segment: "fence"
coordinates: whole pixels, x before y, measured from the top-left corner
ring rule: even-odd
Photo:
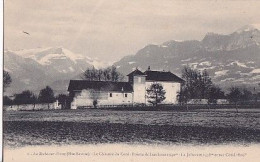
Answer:
[[[187,110],[206,109],[230,109],[234,108],[239,109],[245,108],[247,109],[256,108],[260,108],[260,103],[255,104],[251,103],[249,104],[206,104],[185,104],[181,105],[177,104],[161,104],[157,106],[147,105],[135,105],[131,104],[125,105],[99,105],[95,108],[100,109],[104,109],[123,110]],[[77,107],[77,109],[87,109],[94,108],[94,106],[79,106],[81,107]]]
[[[13,105],[4,105],[3,108],[4,111],[22,111],[39,110],[48,110],[61,109],[61,105],[59,105],[57,101],[56,102],[47,104],[49,103],[35,104],[29,104]]]
[[[260,103],[254,103],[256,104],[249,103],[251,104],[187,104],[175,106],[177,107],[185,109],[185,108],[188,109],[222,109],[237,108],[241,109],[242,108],[248,108],[246,109],[255,108],[260,108]]]
[[[96,108],[121,108],[121,107],[125,108],[129,107],[133,107],[133,105],[131,104],[126,104],[122,105],[97,105]],[[94,106],[78,106],[77,109],[85,109],[94,108]]]
[[[253,108],[260,108],[260,102],[254,104],[253,103],[247,104],[185,104],[181,105],[175,104],[161,104],[156,107],[151,105],[135,105],[131,104],[119,105],[99,105],[95,108],[99,109],[103,109],[124,110],[181,110],[179,111],[186,110],[207,109],[226,109],[235,108],[239,109],[244,108],[248,109]],[[54,110],[61,109],[62,105],[57,102],[53,103],[47,104],[32,104],[12,105],[4,105],[3,110],[6,111],[19,111],[40,110]],[[87,109],[94,108],[94,106],[80,106],[76,108],[79,109]]]

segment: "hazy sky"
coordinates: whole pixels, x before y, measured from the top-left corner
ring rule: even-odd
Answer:
[[[9,49],[13,50],[30,48],[62,46],[74,52],[83,54],[94,58],[96,57],[104,61],[115,61],[126,55],[133,54],[148,44],[160,44],[169,40],[187,40],[194,39],[201,40],[207,32],[213,32],[226,34],[230,33],[247,24],[260,24],[260,1],[257,0],[253,1],[245,0],[241,1],[235,0],[231,1],[225,0],[200,0],[118,0],[5,0],[4,13],[4,42],[5,49]],[[23,34],[23,31],[29,32],[30,35]]]

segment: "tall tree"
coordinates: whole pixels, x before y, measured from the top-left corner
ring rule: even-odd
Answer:
[[[6,88],[9,87],[12,81],[12,79],[9,73],[8,72],[4,70],[3,73],[3,90],[5,93]]]
[[[91,72],[91,80],[96,81],[98,80],[98,75],[97,68],[96,70],[94,66],[93,65]]]
[[[111,79],[111,68],[107,67],[109,68],[104,69],[103,72],[104,81],[110,81]]]
[[[115,66],[111,66],[113,67],[108,67],[104,69],[95,69],[94,67],[90,68],[87,68],[87,69],[83,74],[81,78],[85,80],[94,81],[113,81],[115,82],[122,81],[124,78],[123,74],[119,73],[121,72],[118,72]]]
[[[215,90],[217,90],[217,87],[214,86],[214,88],[213,85],[213,84],[210,77],[209,76],[208,72],[205,70],[203,70],[203,71],[200,76],[201,76],[199,82],[200,87],[201,91],[201,98],[209,98],[209,94],[211,90],[212,92],[212,88]]]
[[[210,103],[211,102],[216,101],[214,100],[219,99],[215,97],[223,98],[223,96],[224,94],[220,88],[214,85],[207,71],[205,70],[201,72],[197,70],[193,69],[189,67],[184,67],[184,69],[182,71],[182,77],[184,80],[185,81],[182,86],[181,91],[178,96],[179,102],[183,103],[187,103],[188,100],[193,99],[208,99]]]
[[[111,69],[111,80],[114,81],[118,81],[119,79],[119,75],[117,71],[115,66],[112,66]]]
[[[90,80],[89,81],[93,79],[91,76],[91,69],[87,68],[88,69],[84,72],[82,77],[81,78],[86,80]]]
[[[100,70],[97,70],[97,77],[98,81],[99,81],[103,80],[104,76],[103,78],[103,73],[102,69],[98,69]]]
[[[48,109],[49,107],[49,103],[51,103],[55,101],[54,93],[52,89],[48,86],[45,87],[47,88],[42,89],[39,94],[38,100],[40,101],[38,102],[44,103],[48,103]]]
[[[192,96],[196,98],[199,98],[201,93],[197,91],[199,88],[198,83],[199,85],[199,79],[200,75],[199,71],[195,70],[192,69],[188,67],[184,67],[184,69],[182,71],[182,78],[184,79],[185,83],[183,85],[182,90],[187,92],[186,95],[187,95],[186,98],[190,99]]]
[[[155,83],[151,85],[150,86],[147,90],[146,89],[147,93],[146,97],[148,98],[148,102],[152,104],[154,106],[156,106],[164,100],[165,100],[165,93],[166,93],[164,89],[163,90],[163,86],[159,83]]]

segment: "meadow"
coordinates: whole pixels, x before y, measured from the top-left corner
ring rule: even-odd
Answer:
[[[246,145],[260,142],[260,109],[239,109],[239,113],[234,109],[194,110],[184,111],[120,111],[110,110],[88,109],[86,110],[60,110],[38,111],[14,111],[4,112],[3,121],[4,145],[8,147],[19,147],[33,145],[69,145],[74,144],[79,145],[105,143],[151,144],[176,145],[208,145],[231,144],[237,144]]]

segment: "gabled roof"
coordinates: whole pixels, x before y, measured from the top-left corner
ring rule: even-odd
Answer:
[[[103,81],[97,81],[79,80],[70,80],[69,87],[68,86],[68,91],[88,89],[92,89],[98,91],[105,91],[128,92],[132,92],[133,90],[133,89],[132,85],[128,82],[121,82]]]
[[[185,81],[183,80],[177,76],[170,72],[158,71],[154,71],[148,70],[144,72],[147,76],[146,77],[146,81],[171,81],[178,82],[180,83]]]
[[[144,73],[137,69],[133,71],[126,76],[132,76],[145,75]]]

